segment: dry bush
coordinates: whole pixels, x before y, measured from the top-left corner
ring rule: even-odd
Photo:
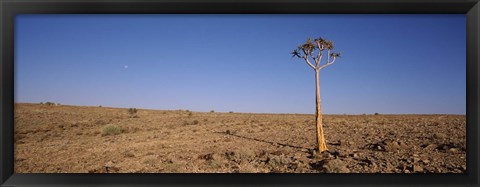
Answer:
[[[96,120],[95,123],[97,125],[105,125],[108,123],[104,120],[100,119],[98,120]]]
[[[145,165],[154,166],[158,163],[157,157],[158,156],[150,155],[146,157],[145,158],[143,161],[143,162]]]
[[[198,120],[194,120],[192,121],[183,121],[182,125],[183,124],[184,125],[195,125],[199,124],[199,121]]]
[[[121,134],[123,131],[124,130],[120,127],[119,126],[110,124],[111,125],[107,125],[103,127],[102,131],[102,135],[114,135]]]
[[[45,102],[45,105],[50,106],[52,106],[56,104],[53,102]]]
[[[138,111],[136,108],[129,108],[128,111],[129,114],[132,115],[136,114]]]

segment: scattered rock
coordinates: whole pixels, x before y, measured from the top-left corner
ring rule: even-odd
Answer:
[[[152,152],[148,152],[147,151],[146,156],[154,155],[154,153]]]
[[[273,151],[275,152],[271,152],[270,154],[275,155],[279,156],[277,155],[283,155],[283,152],[281,151]]]
[[[378,145],[375,147],[379,150],[384,150],[384,148],[382,146]]]
[[[361,161],[369,166],[371,166],[375,163],[372,162],[372,159],[367,157],[367,158],[361,160]]]
[[[433,138],[439,140],[443,140],[447,138],[447,135],[443,133],[434,133],[433,136]]]
[[[293,157],[295,160],[298,160],[303,158],[302,154],[296,153],[295,153]]]
[[[209,160],[213,160],[213,153],[208,153],[210,154],[199,155],[198,157],[199,159],[203,159],[209,161]]]
[[[395,152],[399,150],[400,148],[400,144],[399,146],[398,142],[389,140],[385,140],[383,143],[385,151],[390,152]]]
[[[451,144],[443,144],[439,145],[436,149],[442,151],[444,151],[457,152],[458,150],[455,145]]]
[[[346,157],[347,155],[343,152],[337,150],[335,151],[332,153],[330,153],[334,156],[339,157]]]
[[[103,167],[87,171],[90,173],[115,173],[121,170],[119,169],[121,168],[116,167],[112,167],[104,166]]]
[[[135,156],[136,155],[131,152],[128,151],[124,152],[124,157],[130,158],[135,157]]]
[[[283,155],[277,156],[279,155],[272,155],[267,158],[267,164],[268,164],[272,166],[276,167],[284,165],[287,165],[292,162],[291,159],[290,159]]]
[[[414,165],[413,168],[413,172],[420,172],[420,173],[424,171],[424,168],[423,167],[418,165]]]
[[[458,149],[454,148],[450,148],[449,151],[453,153],[459,152],[458,151]]]
[[[339,140],[338,144],[340,145],[338,146],[350,146],[351,144],[351,142],[347,140]]]
[[[350,171],[346,166],[346,164],[342,161],[338,159],[332,159],[334,160],[329,160],[324,162],[322,167],[325,172],[330,173],[349,173]]]
[[[106,167],[113,167],[114,163],[115,162],[110,161],[106,163],[105,166]]]
[[[400,171],[405,171],[407,169],[407,165],[402,162],[401,161],[397,167]]]
[[[18,144],[24,144],[26,143],[22,140],[18,140],[14,143],[16,144],[20,145]]]
[[[407,144],[404,142],[398,142],[399,145],[401,149],[408,149],[409,148],[408,144]]]
[[[425,146],[424,149],[431,151],[432,150],[436,149],[438,146],[434,144],[429,144]]]
[[[95,123],[97,125],[105,125],[109,123],[101,119],[100,120],[96,120]]]
[[[387,161],[385,168],[386,166],[386,170],[389,171],[394,171],[395,169],[393,165],[388,162]]]
[[[226,158],[231,160],[235,158],[235,152],[231,151],[227,151],[229,152],[225,152],[225,156]]]
[[[414,157],[413,160],[414,163],[416,163],[420,161],[420,158]]]

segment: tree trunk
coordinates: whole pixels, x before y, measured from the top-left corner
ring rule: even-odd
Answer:
[[[318,151],[321,152],[328,150],[326,144],[323,131],[322,122],[321,104],[320,93],[320,87],[319,70],[315,70],[316,93],[316,121],[317,135]]]

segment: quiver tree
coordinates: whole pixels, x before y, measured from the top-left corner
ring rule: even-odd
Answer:
[[[317,135],[318,151],[321,152],[328,150],[325,140],[324,135],[322,124],[321,100],[320,95],[320,78],[319,74],[321,70],[330,65],[334,63],[336,59],[340,57],[340,54],[334,52],[334,46],[333,42],[320,37],[312,41],[309,37],[305,43],[299,46],[291,53],[293,56],[304,60],[308,66],[312,68],[315,72],[316,94],[316,116],[315,118]],[[322,59],[325,54],[327,55],[323,64]]]

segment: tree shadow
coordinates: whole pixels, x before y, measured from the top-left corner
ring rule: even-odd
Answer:
[[[250,140],[266,143],[270,144],[274,146],[281,146],[293,148],[298,149],[303,152],[310,153],[314,151],[314,149],[310,148],[303,147],[294,145],[291,145],[283,143],[276,142],[264,140],[256,138],[248,137],[240,135],[224,132],[213,132],[215,133],[227,135],[231,136],[245,139]],[[304,150],[306,149],[307,151]]]

